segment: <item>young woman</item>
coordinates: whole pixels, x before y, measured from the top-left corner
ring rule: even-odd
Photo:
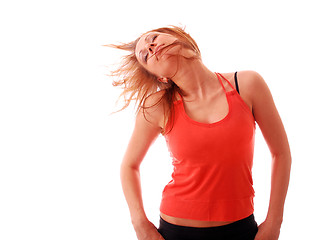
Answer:
[[[202,62],[200,51],[195,41],[181,28],[173,26],[157,29],[147,32],[131,43],[118,45],[106,45],[131,52],[125,57],[123,64],[110,75],[120,77],[114,84],[123,86],[126,103],[124,107],[128,106],[131,100],[136,99],[138,106],[136,124],[121,166],[121,178],[123,189],[129,208],[133,225],[139,240],[184,240],[188,239],[197,240],[241,239],[272,240],[278,239],[283,216],[284,203],[289,182],[291,158],[287,136],[268,87],[261,76],[253,71],[244,71],[232,73],[218,73],[210,71]],[[164,188],[160,210],[160,225],[158,229],[147,219],[142,203],[140,180],[140,165],[148,149],[159,134],[164,135],[171,154],[174,168],[172,179]],[[270,201],[266,220],[258,226],[254,219],[252,170],[255,128],[256,121],[259,126],[268,145],[272,156],[272,173]]]

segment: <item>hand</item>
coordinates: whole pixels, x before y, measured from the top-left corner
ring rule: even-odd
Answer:
[[[157,229],[150,221],[146,221],[142,223],[135,226],[134,226],[138,240],[164,240],[164,239],[157,230]]]
[[[257,234],[256,235],[254,240],[278,240],[280,232],[280,224],[275,224],[269,221],[264,221],[263,223],[259,225]]]

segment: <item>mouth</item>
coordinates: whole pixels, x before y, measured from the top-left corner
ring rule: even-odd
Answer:
[[[162,53],[161,52],[160,50],[162,49],[163,44],[158,46],[157,47],[155,50],[155,51],[154,55],[157,56]]]

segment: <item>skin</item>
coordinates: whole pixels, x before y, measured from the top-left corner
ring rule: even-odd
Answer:
[[[194,51],[185,49],[180,46],[169,47],[173,43],[179,39],[169,34],[155,32],[151,32],[141,37],[137,44],[135,51],[136,56],[141,65],[148,71],[153,74],[157,76],[159,81],[167,81],[167,78],[171,78],[175,75],[178,63],[178,56],[190,57],[195,56]]]
[[[200,122],[209,123],[215,122],[223,118],[228,112],[227,100],[222,88],[215,74],[205,67],[200,58],[189,60],[179,56],[191,57],[195,55],[193,51],[178,46],[167,48],[159,54],[156,48],[163,44],[168,45],[177,39],[169,34],[150,33],[142,36],[137,44],[135,54],[142,66],[157,77],[157,80],[163,82],[170,78],[179,86],[183,93],[184,104],[186,113],[193,119]],[[269,89],[264,80],[259,74],[253,71],[240,71],[238,74],[240,95],[253,114],[271,153],[272,159],[271,191],[267,217],[263,223],[259,225],[259,229],[255,240],[274,240],[278,239],[283,218],[284,204],[289,182],[291,163],[291,157],[289,145],[285,130]],[[143,206],[140,181],[140,165],[148,149],[165,127],[164,117],[164,109],[162,103],[146,110],[146,116],[150,122],[145,119],[141,110],[137,116],[134,130],[128,145],[121,167],[121,178],[123,189],[129,207],[133,225],[139,240],[152,240],[163,239],[153,224],[147,219]],[[231,222],[220,222],[200,221],[177,218],[161,214],[162,218],[171,223],[184,226],[205,227],[224,225]],[[147,105],[151,106],[162,96],[163,92],[158,92],[148,98]],[[233,73],[223,73],[229,82],[234,86],[234,78]],[[233,90],[225,81],[224,86],[227,91]],[[146,62],[144,58],[145,54],[148,54]]]

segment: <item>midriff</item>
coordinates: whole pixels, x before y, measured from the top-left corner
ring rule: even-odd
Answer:
[[[160,213],[162,219],[172,224],[181,226],[194,227],[202,228],[203,227],[214,227],[226,225],[232,223],[236,221],[202,221],[189,219],[179,218],[174,217],[166,215],[162,213]]]

